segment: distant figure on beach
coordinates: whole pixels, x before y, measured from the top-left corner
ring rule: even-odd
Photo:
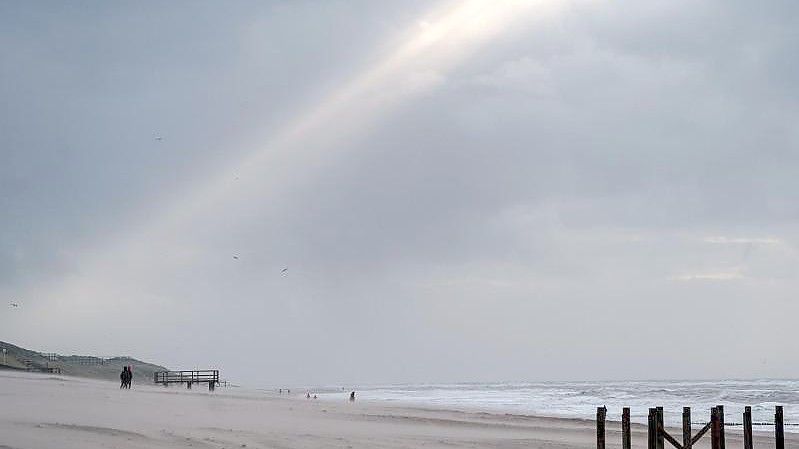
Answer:
[[[318,399],[317,395],[315,393],[313,396],[313,399]]]
[[[120,387],[122,389],[129,389],[132,377],[132,373],[129,368],[128,366],[124,366],[122,371],[120,375],[121,384]]]
[[[283,388],[279,389],[279,394],[282,394],[283,393],[283,389],[281,389]]]
[[[311,395],[310,397],[310,393],[306,393],[306,399],[310,399]]]
[[[128,377],[127,388],[130,389],[131,387],[133,377],[132,366],[129,366],[127,367],[128,371]]]
[[[349,400],[352,402],[356,401],[355,400],[355,393],[353,390],[350,394]]]

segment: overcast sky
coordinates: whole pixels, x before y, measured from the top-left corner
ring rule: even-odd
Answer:
[[[0,2],[0,339],[42,351],[105,355],[128,354],[178,369],[219,367],[223,376],[250,386],[439,381],[746,377],[795,377],[799,279],[799,89],[799,5],[792,1],[593,1],[339,1],[283,2]]]

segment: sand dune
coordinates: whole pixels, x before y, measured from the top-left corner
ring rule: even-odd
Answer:
[[[57,448],[61,449],[101,447],[130,448],[414,448],[502,448],[589,449],[594,447],[595,430],[593,422],[588,421],[401,407],[391,407],[361,402],[306,400],[301,393],[291,397],[254,391],[219,389],[214,394],[201,389],[188,390],[134,384],[134,390],[120,390],[113,382],[57,376],[7,372],[0,374],[0,448]],[[645,448],[645,429],[636,425],[633,436],[635,448]],[[611,423],[608,436],[610,449],[619,448],[617,426]],[[770,435],[757,436],[756,447],[773,447]],[[740,447],[740,438],[730,431],[728,447]],[[798,440],[789,435],[788,447],[793,446]]]

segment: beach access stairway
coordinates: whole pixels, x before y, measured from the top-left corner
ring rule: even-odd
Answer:
[[[179,384],[186,383],[188,389],[191,389],[192,385],[198,383],[208,383],[209,391],[214,391],[215,387],[220,383],[219,370],[193,370],[191,371],[186,370],[182,371],[158,371],[153,374],[154,384],[160,384],[166,386],[170,384]]]

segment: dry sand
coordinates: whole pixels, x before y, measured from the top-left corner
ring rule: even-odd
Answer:
[[[61,376],[0,372],[0,449],[95,448],[273,448],[503,448],[590,449],[596,447],[594,422],[587,421],[385,406],[360,402],[307,400],[302,392],[290,397],[269,393],[219,388],[214,394],[196,386],[192,391],[135,384],[133,390],[120,390],[115,383]],[[620,446],[617,422],[608,424],[608,449],[616,449]],[[633,432],[634,448],[645,448],[645,429],[636,425]],[[769,433],[756,436],[756,448],[775,447]],[[742,447],[739,434],[728,430],[727,448]],[[797,447],[798,440],[790,435],[786,447]],[[699,447],[707,448],[706,439]]]

